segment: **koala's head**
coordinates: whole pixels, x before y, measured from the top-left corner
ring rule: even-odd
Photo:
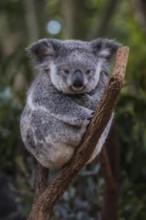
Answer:
[[[56,89],[64,93],[69,94],[87,93],[94,89],[98,84],[100,74],[107,64],[109,59],[116,51],[120,45],[120,44],[113,40],[99,38],[99,39],[88,42],[81,41],[77,40],[64,40],[64,41],[53,39],[46,39],[40,40],[32,44],[28,49],[28,51],[36,65],[40,69],[47,72],[53,85],[54,85]]]

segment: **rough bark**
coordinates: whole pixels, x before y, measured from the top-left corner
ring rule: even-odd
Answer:
[[[90,123],[86,133],[80,145],[77,149],[74,155],[69,163],[59,170],[57,174],[54,178],[51,183],[49,183],[46,190],[34,201],[30,215],[28,219],[31,220],[47,220],[51,213],[54,206],[64,192],[72,181],[75,176],[89,159],[96,146],[97,143],[106,125],[110,118],[116,103],[121,87],[122,87],[125,75],[126,67],[128,59],[128,47],[121,47],[117,53],[115,66],[111,77],[100,102]]]
[[[49,171],[49,169],[44,167],[40,164],[38,163],[36,171],[36,175],[35,186],[35,196],[34,201],[38,199],[38,198],[46,189],[48,185]]]

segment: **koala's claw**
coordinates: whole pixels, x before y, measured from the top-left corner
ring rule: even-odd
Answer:
[[[89,120],[91,120],[94,114],[94,111],[93,111],[88,119]]]
[[[94,111],[91,113],[91,117],[93,117],[95,112]]]

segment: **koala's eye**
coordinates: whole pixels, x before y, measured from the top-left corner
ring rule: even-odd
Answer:
[[[69,70],[67,69],[65,69],[63,70],[65,74],[69,74]]]
[[[90,72],[92,71],[88,69],[86,72],[88,74],[92,73]]]

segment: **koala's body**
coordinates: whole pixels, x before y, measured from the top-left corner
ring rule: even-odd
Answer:
[[[119,45],[118,43],[112,40],[104,39],[98,39],[90,42],[86,42],[77,40],[67,40],[63,41],[54,39],[43,39],[32,44],[28,49],[28,51],[32,58],[36,67],[39,69],[39,73],[28,91],[26,105],[22,114],[20,122],[21,134],[24,143],[26,147],[43,166],[50,168],[59,168],[66,164],[72,157],[76,148],[78,147],[90,121],[97,105],[100,100],[108,80],[108,60],[113,53],[118,49]],[[96,148],[89,161],[95,158],[100,151],[108,135],[111,126],[113,115],[108,123],[97,144]]]

